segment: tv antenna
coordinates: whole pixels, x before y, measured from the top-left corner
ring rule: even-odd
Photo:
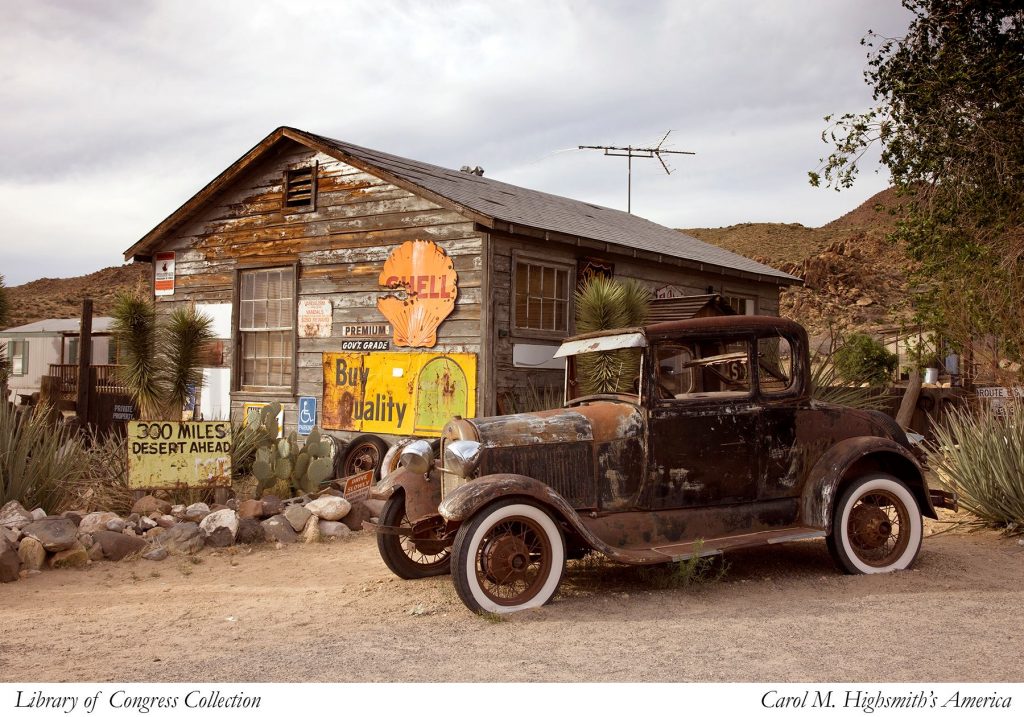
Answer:
[[[631,214],[631,183],[632,171],[631,166],[633,158],[657,158],[668,175],[672,173],[661,154],[695,155],[695,152],[663,149],[663,145],[673,130],[668,130],[656,146],[643,148],[630,146],[625,147],[581,145],[577,149],[588,149],[603,150],[605,156],[627,157],[628,178],[627,185],[627,212]]]

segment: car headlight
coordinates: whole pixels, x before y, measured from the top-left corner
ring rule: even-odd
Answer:
[[[424,440],[417,440],[410,443],[403,448],[399,460],[399,464],[405,468],[415,473],[427,474],[433,466],[433,453],[429,442]]]
[[[448,442],[445,447],[444,456],[444,466],[446,471],[464,478],[468,477],[476,471],[482,454],[482,446],[479,442],[468,440],[458,440]]]

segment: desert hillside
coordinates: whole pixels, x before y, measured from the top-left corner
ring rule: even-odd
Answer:
[[[827,334],[830,326],[842,332],[871,331],[883,327],[905,325],[912,321],[908,276],[912,264],[903,250],[888,240],[897,220],[898,201],[893,189],[877,194],[849,213],[819,228],[809,228],[799,224],[745,224],[713,229],[703,228],[683,229],[688,234],[803,278],[806,285],[787,289],[782,295],[781,314],[804,324],[812,334]]]

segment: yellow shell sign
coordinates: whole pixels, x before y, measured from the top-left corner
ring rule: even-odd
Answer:
[[[393,341],[396,346],[433,347],[436,343],[437,326],[454,310],[457,293],[457,276],[452,260],[433,242],[417,240],[405,242],[390,254],[379,277],[379,284],[393,291],[390,295],[378,299],[377,306],[393,327]]]
[[[399,435],[438,436],[447,421],[455,415],[475,417],[476,373],[476,355],[467,353],[360,352],[356,353],[323,353],[324,387],[322,425],[328,429]]]

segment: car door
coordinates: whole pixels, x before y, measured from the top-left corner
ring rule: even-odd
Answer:
[[[650,509],[655,510],[722,505],[756,500],[759,457],[758,431],[760,409],[754,398],[750,365],[752,339],[733,340],[697,339],[661,341],[653,347],[654,359],[648,433],[647,477],[643,502]]]

